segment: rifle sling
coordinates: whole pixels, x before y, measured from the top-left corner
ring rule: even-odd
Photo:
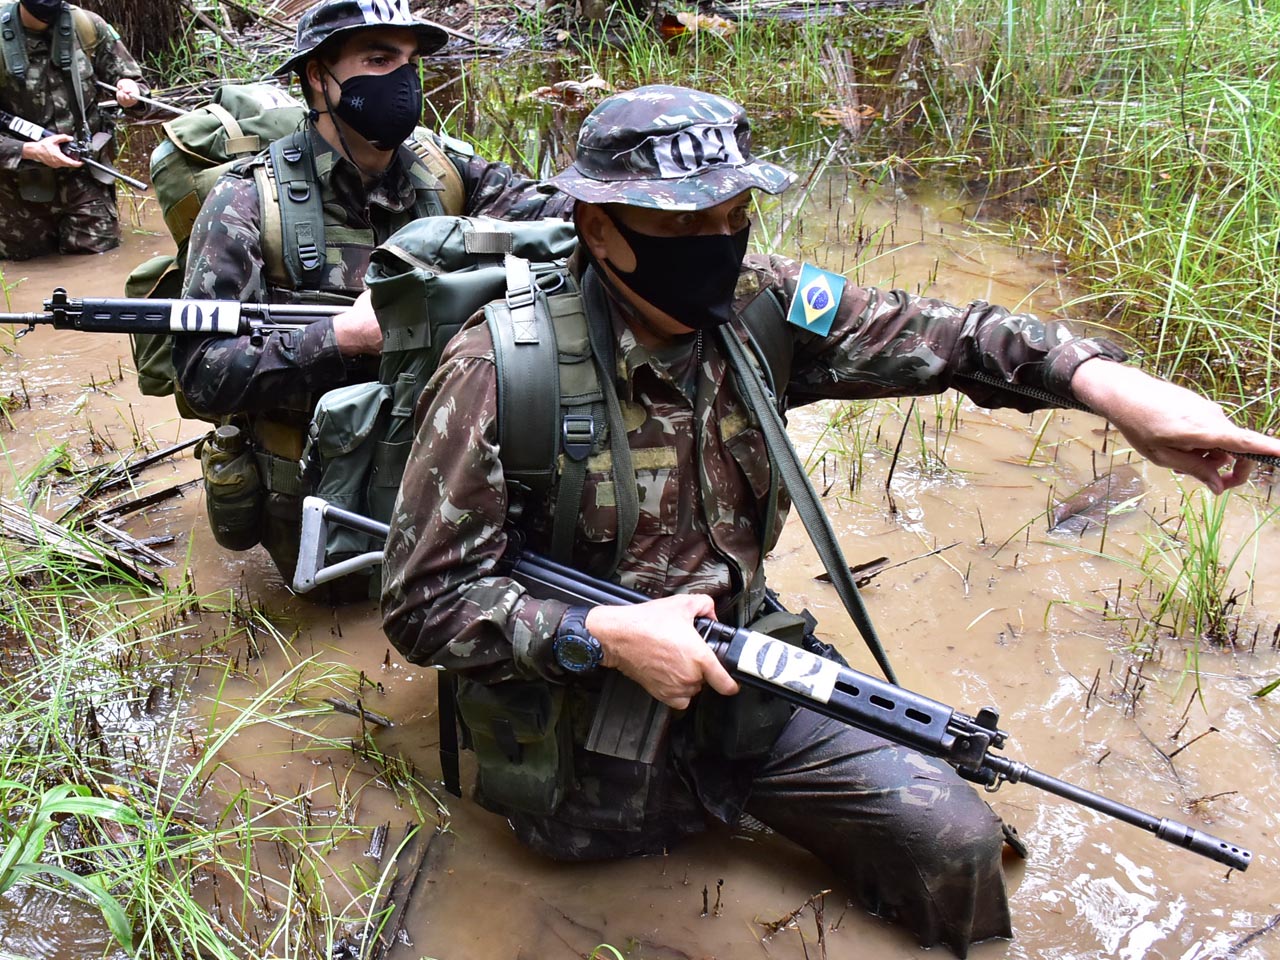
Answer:
[[[898,681],[860,595],[831,524],[786,433],[784,424],[758,373],[732,328],[725,325],[717,332],[735,371],[744,399],[759,421],[774,472],[778,474],[790,493],[795,506],[843,604],[887,679],[896,685]],[[771,490],[771,503],[775,493]]]

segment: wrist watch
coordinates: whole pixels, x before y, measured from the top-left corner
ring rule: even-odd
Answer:
[[[560,667],[571,674],[582,675],[590,673],[599,668],[603,660],[603,649],[599,641],[587,631],[585,621],[590,608],[586,606],[572,606],[565,613],[558,628],[553,645],[554,658]]]

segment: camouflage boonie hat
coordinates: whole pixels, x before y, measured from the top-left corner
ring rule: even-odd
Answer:
[[[546,183],[586,203],[619,203],[633,206],[669,210],[698,210],[713,206],[754,187],[776,195],[787,188],[796,176],[780,166],[755,158],[751,153],[750,124],[742,106],[718,95],[679,86],[652,85],[613,95],[598,105],[584,121],[579,134],[575,163]]]
[[[412,16],[407,0],[321,0],[304,13],[299,22],[293,55],[273,73],[280,77],[296,70],[327,40],[338,35],[369,28],[403,28],[413,30],[418,36],[420,53],[428,54],[442,48],[447,41],[447,33],[437,24]]]

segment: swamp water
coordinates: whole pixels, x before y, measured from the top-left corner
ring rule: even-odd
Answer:
[[[1280,955],[1280,873],[1280,704],[1248,695],[1280,672],[1270,633],[1280,615],[1280,552],[1269,524],[1233,578],[1233,587],[1254,589],[1241,626],[1243,650],[1200,650],[1198,699],[1186,640],[1163,640],[1150,661],[1127,650],[1128,633],[1101,608],[1132,610],[1137,561],[1184,494],[1169,472],[1132,460],[1146,489],[1135,509],[1076,535],[1047,532],[1046,506],[1130,459],[1101,421],[1083,414],[987,412],[956,396],[848,410],[822,404],[792,412],[790,431],[812,469],[851,564],[886,556],[892,565],[865,588],[865,598],[904,686],[969,712],[995,704],[1011,737],[1008,756],[1146,811],[1192,824],[1253,850],[1255,863],[1237,875],[1128,827],[1026,786],[1007,786],[989,799],[1031,846],[1030,861],[1008,863],[1016,939],[975,947],[975,958],[1263,958]],[[660,858],[601,864],[552,864],[519,848],[501,820],[436,788],[448,808],[390,959],[491,960],[581,958],[606,941],[633,958],[837,958],[906,958],[926,955],[899,929],[847,907],[838,885],[808,856],[774,837],[718,829]],[[351,698],[395,722],[371,734],[382,753],[401,756],[429,782],[438,774],[434,677],[390,653],[371,605],[331,611],[290,596],[260,549],[234,556],[219,549],[208,534],[198,486],[127,523],[136,538],[172,534],[170,579],[188,564],[199,592],[239,593],[264,612],[290,644],[265,643],[231,675],[212,668],[191,679],[176,709],[201,729],[214,697],[245,703],[308,657],[369,679]],[[833,166],[812,193],[798,240],[821,261],[869,283],[892,284],[961,302],[975,297],[1049,314],[1066,295],[1050,260],[995,244],[964,218],[976,205],[946,189],[863,187]],[[203,425],[177,419],[169,399],[140,398],[130,377],[127,340],[41,329],[22,339],[0,363],[0,393],[31,396],[31,407],[11,410],[2,437],[12,467],[3,492],[59,442],[89,462],[114,459],[143,433],[156,448],[201,434]],[[299,750],[304,731],[338,740],[362,737],[358,719],[332,713],[288,725],[254,723],[224,745],[205,816],[214,816],[236,791],[262,804],[306,795],[273,816],[364,828],[357,837],[325,847],[334,910],[360,917],[357,894],[381,868],[367,853],[371,828],[389,823],[392,847],[413,815],[350,750]],[[46,960],[78,960],[110,950],[100,921],[60,897],[32,894],[19,885],[0,902],[0,953]],[[79,295],[119,295],[131,266],[168,246],[153,210],[144,207],[139,232],[111,255],[5,264],[14,310],[34,310],[56,284]],[[770,563],[770,578],[790,607],[808,607],[857,668],[875,670],[830,587],[813,579],[822,568],[794,517]],[[1228,557],[1270,507],[1269,482],[1260,479],[1232,498],[1225,537]],[[250,907],[218,905],[223,923],[266,932],[288,908],[275,893]],[[142,493],[199,476],[190,454],[143,474]],[[256,869],[287,880],[291,859],[276,843],[256,848]],[[773,936],[766,930],[825,889],[821,939],[812,906]],[[860,252],[851,236],[858,224],[877,239]],[[226,629],[221,616],[205,614],[208,635]],[[889,496],[883,490],[905,425]],[[320,942],[288,955],[326,955]],[[1263,630],[1255,650],[1248,649],[1255,621]],[[40,503],[56,515],[57,494]],[[279,941],[257,955],[283,954]]]

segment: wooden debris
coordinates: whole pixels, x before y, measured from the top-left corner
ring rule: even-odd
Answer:
[[[1145,492],[1145,484],[1135,468],[1126,464],[1119,466],[1111,472],[1087,485],[1053,506],[1050,513],[1051,531],[1059,532],[1064,531],[1082,534],[1091,527],[1101,527],[1109,517],[1136,509],[1137,503]]]
[[[390,718],[366,709],[359,700],[354,704],[336,697],[325,698],[324,702],[333,707],[336,712],[359,718],[363,721],[386,728],[394,727],[394,723]]]
[[[388,890],[385,899],[371,916],[381,917],[390,909],[390,919],[372,944],[367,956],[371,960],[385,960],[399,941],[411,903],[425,877],[430,871],[440,853],[432,854],[443,845],[436,843],[442,832],[439,827],[429,833],[418,824],[405,824],[405,840],[397,847],[396,860],[397,873]],[[368,928],[363,942],[368,945],[373,931]]]
[[[0,498],[0,535],[22,542],[46,548],[58,555],[93,568],[109,575],[126,575],[150,586],[159,587],[163,584],[159,576],[119,550],[94,538],[84,531],[76,531],[29,511],[23,506],[5,498]]]

